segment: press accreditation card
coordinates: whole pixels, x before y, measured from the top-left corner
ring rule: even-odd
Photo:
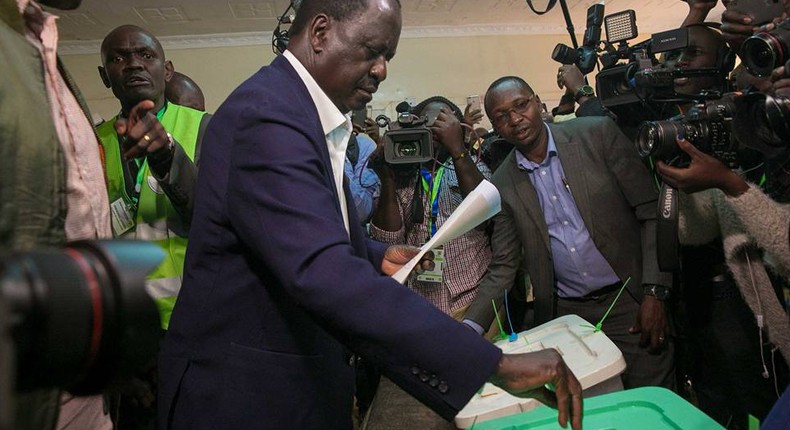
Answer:
[[[445,264],[445,255],[442,247],[432,249],[434,256],[434,269],[430,271],[426,271],[422,273],[417,276],[417,281],[424,282],[428,282],[437,283],[441,284],[443,277],[443,268]]]
[[[134,215],[132,209],[122,198],[120,198],[111,204],[111,218],[114,237],[119,237],[130,230],[134,227]]]

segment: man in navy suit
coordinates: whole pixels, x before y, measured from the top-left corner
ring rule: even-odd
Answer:
[[[350,429],[354,382],[349,350],[379,365],[385,375],[449,421],[487,379],[517,395],[536,397],[559,408],[559,423],[581,428],[580,385],[555,350],[509,356],[384,274],[392,274],[414,254],[414,248],[386,247],[365,239],[343,181],[343,163],[351,126],[347,112],[365,106],[386,76],[387,63],[394,55],[402,25],[398,0],[304,0],[291,30],[290,49],[237,88],[215,114],[203,143],[197,197],[185,269],[185,279],[160,356],[159,424],[161,429],[246,429],[261,428]],[[547,382],[555,385],[555,393],[544,388]]]

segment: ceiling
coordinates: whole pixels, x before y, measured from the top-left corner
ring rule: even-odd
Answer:
[[[276,19],[288,6],[287,0],[98,0],[83,0],[80,8],[71,12],[58,11],[61,40],[73,47],[88,43],[93,46],[115,27],[122,24],[135,24],[146,28],[159,37],[167,48],[169,41],[198,40],[192,46],[240,37],[246,40],[267,43],[276,24]],[[563,34],[567,32],[561,9],[559,4],[546,15],[539,16],[530,11],[525,0],[401,0],[404,20],[403,37],[419,37],[488,34]],[[686,15],[689,6],[680,0],[607,0],[606,14],[628,9],[635,9],[640,33],[648,33],[677,27]],[[593,0],[567,0],[576,33],[580,35],[584,31],[587,7],[598,2]],[[722,6],[718,5],[710,15],[710,20],[720,21]],[[548,0],[533,0],[537,9],[545,9]]]

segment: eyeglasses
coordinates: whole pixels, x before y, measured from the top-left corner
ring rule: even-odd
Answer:
[[[499,126],[503,126],[509,121],[510,117],[513,112],[519,115],[526,113],[529,108],[531,103],[535,98],[535,94],[531,94],[528,98],[519,100],[513,104],[511,108],[505,110],[493,116],[491,120],[493,125]]]

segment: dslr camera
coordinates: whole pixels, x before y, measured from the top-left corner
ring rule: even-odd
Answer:
[[[707,101],[699,103],[689,110],[688,114],[665,121],[646,121],[640,126],[636,141],[637,148],[642,157],[655,157],[671,165],[682,166],[689,160],[676,144],[677,137],[681,135],[701,151],[715,157],[731,168],[740,167],[740,159],[745,150],[755,151],[770,159],[784,154],[790,144],[790,99],[756,92],[748,93],[733,92],[723,94],[720,99]]]
[[[665,121],[649,121],[642,123],[637,133],[636,144],[639,153],[643,158],[654,157],[670,165],[680,166],[689,162],[677,144],[678,137],[683,137],[703,152],[712,155],[726,164],[730,168],[738,168],[737,153],[737,145],[732,137],[732,130],[735,113],[735,98],[738,93],[728,93],[719,100],[713,100],[699,103],[691,108],[685,116],[681,116]]]
[[[775,29],[769,32],[758,33],[748,38],[742,45],[740,54],[743,63],[749,72],[757,76],[766,77],[771,75],[772,70],[781,66],[790,61],[790,18],[778,24]]]
[[[384,115],[377,117],[376,121],[379,126],[389,130],[383,134],[384,144],[384,153],[385,161],[390,164],[416,164],[429,161],[434,158],[433,139],[433,134],[430,128],[437,117],[419,117],[411,113],[411,106],[406,102],[402,102],[397,107],[398,115],[396,121],[392,121]]]

